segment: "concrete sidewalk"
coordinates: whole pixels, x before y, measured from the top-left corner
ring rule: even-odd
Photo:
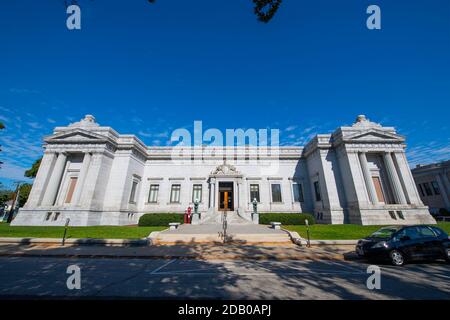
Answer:
[[[229,260],[233,259],[248,260],[352,260],[357,258],[353,251],[353,246],[344,246],[314,247],[310,248],[302,247],[293,244],[287,245],[268,246],[239,244],[229,244],[225,245],[217,244],[159,245],[140,247],[127,247],[89,246],[73,246],[47,245],[28,245],[0,244],[0,256],[19,257],[53,257],[76,258],[124,258],[147,259],[193,259],[216,260]]]

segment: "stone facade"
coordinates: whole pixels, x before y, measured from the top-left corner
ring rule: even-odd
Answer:
[[[422,201],[429,207],[431,214],[439,214],[441,209],[445,209],[450,213],[450,160],[442,162],[426,165],[419,165],[411,171],[416,182]]]
[[[338,128],[333,134],[317,135],[304,147],[267,147],[261,152],[262,147],[215,147],[205,153],[205,147],[148,147],[133,135],[121,135],[109,127],[99,126],[91,115],[67,127],[57,127],[52,135],[45,139],[45,153],[28,201],[15,218],[12,225],[63,225],[69,217],[71,225],[135,225],[142,214],[156,212],[183,212],[198,199],[200,218],[199,223],[218,223],[222,209],[226,210],[242,221],[254,222],[252,200],[257,199],[259,212],[313,213],[319,223],[339,224],[350,223],[367,225],[374,224],[394,224],[435,223],[420,198],[405,156],[405,139],[391,127],[384,127],[359,116],[353,126]]]

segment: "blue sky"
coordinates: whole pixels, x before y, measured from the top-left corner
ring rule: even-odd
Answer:
[[[82,10],[82,31],[69,31],[65,26],[66,14],[63,0],[5,0],[0,3],[0,118],[8,128],[0,133],[0,143],[3,147],[0,158],[5,163],[0,171],[0,182],[10,185],[13,180],[22,179],[23,173],[42,153],[42,137],[51,133],[54,127],[77,121],[86,114],[93,114],[101,125],[111,126],[121,133],[135,133],[148,145],[166,145],[172,130],[182,127],[191,128],[194,120],[202,120],[204,128],[281,128],[281,145],[303,145],[306,139],[317,133],[327,133],[342,125],[351,124],[357,114],[366,114],[371,120],[398,128],[399,133],[407,136],[408,154],[411,164],[431,162],[450,158],[449,118],[450,114],[450,2],[446,0],[414,1],[317,0],[313,1],[285,0],[273,20],[267,24],[259,23],[253,14],[253,1],[171,0],[158,0],[152,5],[146,0],[123,1],[79,0]],[[380,5],[382,12],[382,30],[371,31],[366,28],[366,7],[371,4]]]

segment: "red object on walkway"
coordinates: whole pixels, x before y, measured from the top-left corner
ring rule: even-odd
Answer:
[[[190,207],[188,207],[187,212],[187,216],[188,224],[192,223],[191,222],[192,214],[192,208]]]

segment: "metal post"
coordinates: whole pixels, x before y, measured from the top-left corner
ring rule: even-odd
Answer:
[[[65,240],[67,232],[68,227],[70,222],[70,218],[67,218],[65,224],[64,234],[63,237],[62,242],[62,246],[66,245],[65,244]]]
[[[258,224],[259,224],[259,216],[257,208],[258,203],[256,198],[255,197],[252,203],[253,203],[253,210],[252,219],[253,223]]]
[[[223,226],[222,224],[223,230],[223,243],[226,243],[227,241],[227,211],[224,211],[223,214],[223,221],[222,219]]]
[[[191,223],[192,224],[199,224],[200,222],[200,218],[198,210],[199,206],[199,201],[197,198],[194,202],[194,212],[192,216]]]
[[[3,221],[8,222],[6,223],[11,223],[12,219],[13,219],[15,210],[18,202],[19,201],[20,187],[21,182],[17,182],[16,189],[11,207],[8,214],[5,213],[5,215]]]
[[[310,241],[310,237],[309,222],[307,218],[305,221],[305,223],[307,230],[307,247],[310,248],[311,246]]]

